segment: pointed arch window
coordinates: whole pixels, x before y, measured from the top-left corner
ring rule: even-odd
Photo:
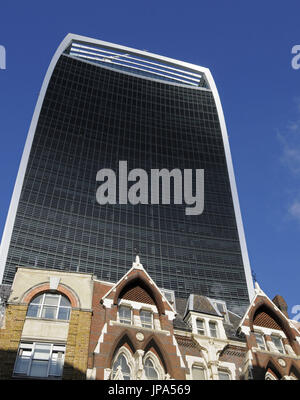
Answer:
[[[143,361],[144,377],[148,380],[158,380],[165,379],[165,372],[157,356],[151,351],[152,350],[148,351],[144,357]]]
[[[157,371],[152,360],[149,358],[147,358],[144,365],[145,375],[148,380],[158,380],[159,378],[159,376]]]
[[[119,379],[130,380],[131,378],[131,370],[128,364],[128,362],[126,357],[122,352],[117,358],[113,365],[113,369],[112,378],[115,379]]]

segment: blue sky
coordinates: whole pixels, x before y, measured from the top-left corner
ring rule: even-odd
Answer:
[[[291,318],[295,316],[291,311],[294,305],[300,304],[300,184],[300,71],[291,67],[291,48],[300,43],[300,1],[243,1],[233,0],[187,1],[167,0],[159,1],[127,0],[109,1],[52,1],[50,2],[32,1],[20,2],[10,1],[0,7],[0,45],[5,46],[7,59],[6,70],[0,70],[0,179],[1,185],[0,208],[0,235],[2,233],[24,145],[38,95],[47,67],[57,47],[67,33],[75,33],[148,51],[210,68],[217,85],[225,114],[249,255],[251,265],[263,290],[272,298],[280,293],[287,301]]]

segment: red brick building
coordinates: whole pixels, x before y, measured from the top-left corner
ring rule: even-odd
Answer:
[[[231,380],[300,379],[300,333],[296,323],[288,318],[287,307],[282,297],[277,296],[271,301],[256,283],[255,296],[244,316],[240,316],[228,310],[224,301],[192,294],[186,299],[175,298],[173,291],[158,288],[137,257],[131,268],[117,283],[100,281],[94,275],[54,270],[41,270],[37,268],[18,268],[0,324],[0,379],[78,379],[101,380],[155,379],[164,380]]]

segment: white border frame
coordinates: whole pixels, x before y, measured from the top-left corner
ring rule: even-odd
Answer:
[[[251,301],[254,296],[254,290],[244,231],[235,179],[227,131],[220,98],[214,81],[209,69],[185,62],[143,51],[79,35],[72,34],[68,34],[61,43],[57,49],[51,61],[45,76],[39,95],[30,126],[16,180],[10,205],[3,233],[0,252],[0,280],[2,281],[10,242],[23,182],[32,144],[42,105],[48,85],[57,62],[62,53],[75,41],[92,45],[101,46],[110,49],[115,49],[142,56],[155,61],[165,62],[169,65],[175,66],[179,66],[190,71],[201,72],[204,76],[213,94],[218,114],[223,141],[232,195],[242,256],[248,291],[249,300]],[[190,86],[196,90],[202,90],[202,87],[197,88]]]

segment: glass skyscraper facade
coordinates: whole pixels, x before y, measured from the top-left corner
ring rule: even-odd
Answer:
[[[1,263],[4,283],[12,283],[16,266],[24,266],[93,273],[101,280],[118,281],[129,268],[138,252],[145,268],[159,287],[174,290],[179,297],[187,297],[191,292],[225,300],[229,307],[248,305],[252,287],[247,253],[237,197],[234,193],[235,186],[226,134],[222,125],[219,105],[210,75],[206,69],[195,70],[188,64],[142,52],[74,35],[69,35],[57,51],[48,70],[30,129],[2,242]],[[100,184],[96,180],[97,171],[103,168],[110,168],[118,174],[119,161],[127,161],[128,169],[141,168],[151,175],[151,169],[204,169],[204,211],[199,215],[185,215],[186,204],[173,204],[171,184],[171,204],[112,204],[100,205],[96,200],[96,191]]]

